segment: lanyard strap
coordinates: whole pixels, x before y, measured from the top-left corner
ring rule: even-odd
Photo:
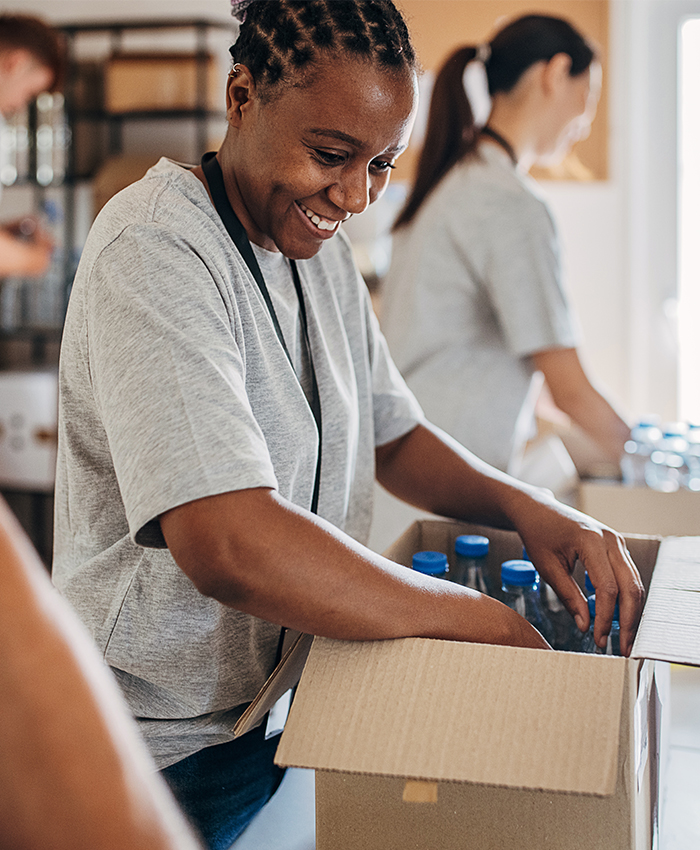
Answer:
[[[201,163],[215,207],[232,241],[237,248],[253,277],[266,304],[274,329],[293,370],[296,375],[290,353],[284,338],[269,291],[245,230],[234,210],[226,192],[221,168],[214,152],[208,152],[202,158]],[[308,355],[311,383],[311,397],[309,403],[316,425],[318,436],[318,450],[314,486],[310,511],[317,513],[320,488],[322,453],[322,422],[320,396],[308,330],[308,323],[305,302],[299,274],[295,260],[290,260],[292,275],[299,303],[302,327]]]
[[[511,144],[501,135],[494,130],[490,126],[486,125],[481,128],[481,134],[489,137],[505,150],[516,169],[518,165],[518,160],[515,152]]]

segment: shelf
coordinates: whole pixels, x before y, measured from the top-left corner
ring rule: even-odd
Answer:
[[[98,121],[147,120],[180,119],[225,119],[226,111],[197,108],[191,109],[157,110],[140,110],[116,113],[103,110],[77,110],[71,113],[72,120]]]
[[[190,29],[204,28],[209,29],[233,30],[235,26],[230,20],[209,20],[196,18],[186,19],[150,20],[136,21],[99,21],[84,23],[72,23],[56,24],[57,28],[69,35],[75,35],[83,33],[88,33],[122,31]]]

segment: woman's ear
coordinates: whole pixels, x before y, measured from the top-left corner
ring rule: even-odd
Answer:
[[[557,53],[544,65],[542,81],[546,92],[550,93],[557,90],[561,84],[569,80],[572,61],[571,57],[565,53]]]
[[[251,73],[247,67],[237,63],[230,72],[227,80],[226,99],[226,117],[230,126],[238,126],[242,116],[248,105],[254,98],[256,94],[255,82]]]

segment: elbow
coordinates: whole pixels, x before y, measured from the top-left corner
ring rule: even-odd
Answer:
[[[243,567],[242,560],[220,552],[203,551],[199,549],[195,552],[185,551],[171,552],[177,565],[192,583],[198,592],[204,596],[235,608],[242,608],[253,592],[249,580]]]

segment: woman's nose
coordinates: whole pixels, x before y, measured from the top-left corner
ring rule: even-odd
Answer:
[[[371,202],[371,178],[365,168],[345,171],[340,178],[328,188],[327,195],[334,204],[346,212],[356,215],[364,211]]]

